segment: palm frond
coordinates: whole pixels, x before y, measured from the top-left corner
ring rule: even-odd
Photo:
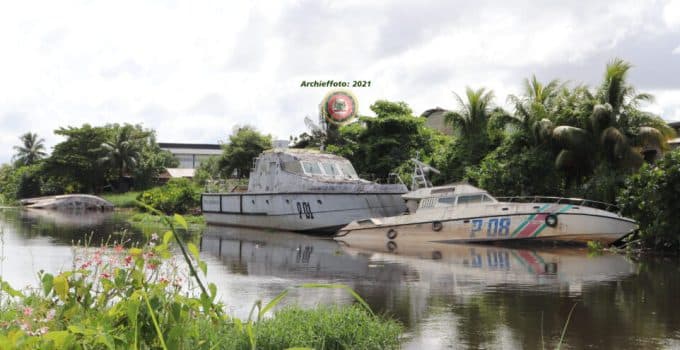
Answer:
[[[644,148],[655,147],[660,150],[664,151],[668,149],[668,145],[666,136],[662,132],[657,129],[653,127],[648,127],[640,127],[638,134],[634,141],[634,145],[640,146]]]
[[[571,169],[578,168],[580,164],[579,158],[580,158],[577,152],[572,151],[565,149],[560,151],[558,155],[555,160],[555,166],[557,169],[565,171]]]
[[[569,126],[557,126],[552,132],[552,136],[553,138],[560,148],[569,150],[584,154],[588,154],[592,142],[590,135],[586,130],[580,128]]]
[[[549,140],[554,130],[554,126],[553,122],[548,119],[542,119],[534,124],[533,129],[533,133],[536,140],[540,143],[545,142]]]

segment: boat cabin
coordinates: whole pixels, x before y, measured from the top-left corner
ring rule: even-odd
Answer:
[[[487,192],[483,190],[468,184],[463,183],[434,187],[422,188],[402,195],[406,202],[409,212],[413,213],[420,209],[445,207],[485,203],[497,203],[498,201]]]
[[[273,149],[264,152],[253,160],[253,167],[251,168],[248,192],[284,192],[294,190],[303,190],[308,186],[314,186],[338,184],[363,184],[371,182],[359,178],[350,161],[342,157],[313,150],[301,149]]]

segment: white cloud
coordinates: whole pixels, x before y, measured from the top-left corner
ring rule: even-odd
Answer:
[[[680,55],[680,46],[679,46],[675,48],[672,52],[673,54]]]
[[[671,29],[677,30],[680,29],[680,0],[670,0],[666,2],[666,3],[663,9],[663,20],[666,25]]]
[[[157,130],[160,141],[189,142],[213,142],[226,139],[235,124],[251,124],[282,139],[304,130],[304,115],[315,116],[325,89],[299,87],[301,80],[371,80],[371,87],[353,89],[360,101],[360,112],[370,114],[368,106],[377,99],[405,100],[418,113],[435,106],[454,107],[451,91],[462,92],[465,86],[493,88],[501,105],[508,93],[516,93],[522,78],[540,68],[564,80],[559,67],[596,65],[598,74],[604,65],[601,55],[611,58],[619,44],[635,36],[652,41],[674,27],[677,1],[660,4],[653,1],[626,1],[611,7],[610,1],[591,0],[587,6],[551,2],[540,5],[523,1],[496,2],[485,0],[473,3],[463,2],[410,1],[367,3],[360,1],[280,1],[232,4],[217,0],[200,2],[178,0],[171,2],[46,2],[38,4],[17,2],[0,5],[0,78],[0,162],[8,161],[21,133],[31,130],[46,138],[50,147],[60,140],[51,132],[59,126],[121,122],[140,123]],[[659,99],[661,111],[673,101]]]
[[[644,107],[644,109],[660,116],[667,121],[680,121],[680,87],[672,90],[653,90],[649,92],[654,95],[655,99],[654,103]]]

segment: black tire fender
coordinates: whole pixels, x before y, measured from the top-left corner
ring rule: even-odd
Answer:
[[[545,221],[546,226],[551,227],[556,227],[558,223],[558,219],[557,215],[553,214],[550,214],[546,216]]]
[[[387,238],[391,240],[395,239],[396,238],[398,233],[397,232],[395,229],[389,229],[387,232]]]
[[[442,222],[438,221],[434,221],[432,224],[432,230],[437,232],[442,230],[443,226]]]

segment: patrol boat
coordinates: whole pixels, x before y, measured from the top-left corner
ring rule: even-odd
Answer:
[[[351,245],[368,242],[396,243],[433,242],[446,243],[524,240],[528,239],[577,242],[598,241],[604,244],[610,244],[620,239],[637,228],[636,221],[612,212],[617,208],[611,204],[576,198],[539,197],[518,197],[494,198],[485,190],[463,183],[444,186],[421,188],[403,195],[411,214],[406,215],[366,219],[354,221],[339,231],[336,239]]]
[[[398,215],[406,210],[405,204],[401,196],[409,190],[403,183],[387,184],[380,184],[359,178],[351,163],[342,157],[313,150],[280,148],[264,151],[254,162],[250,174],[247,192],[216,193],[203,193],[201,200],[201,209],[208,224],[317,233],[334,233],[340,228],[352,221],[373,217]]]

